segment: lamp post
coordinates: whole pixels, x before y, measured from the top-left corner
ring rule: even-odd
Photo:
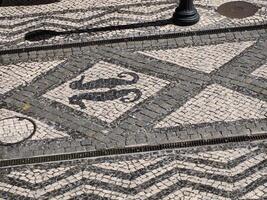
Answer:
[[[193,3],[193,0],[180,0],[180,3],[178,7],[176,8],[172,18],[173,22],[175,25],[184,26],[189,26],[195,24],[199,21],[200,17]]]

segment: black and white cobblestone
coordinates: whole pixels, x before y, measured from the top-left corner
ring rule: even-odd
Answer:
[[[26,199],[73,199],[77,198],[82,199],[150,199],[174,199],[178,198],[191,199],[264,199],[267,193],[266,178],[266,143],[245,143],[243,144],[211,146],[192,149],[188,149],[161,151],[141,154],[116,156],[114,157],[93,158],[55,163],[48,163],[4,168],[0,169],[2,176],[0,183],[0,195],[5,199],[15,198]]]
[[[15,13],[13,7],[9,12],[7,8],[1,8],[5,10],[6,16],[2,17],[0,27],[2,30],[0,36],[2,49],[11,49],[22,48],[47,44],[59,44],[97,40],[102,40],[124,38],[154,35],[160,35],[172,33],[178,33],[191,31],[210,30],[219,28],[226,29],[233,27],[252,26],[266,24],[266,4],[256,0],[250,1],[261,8],[254,16],[242,19],[233,19],[222,16],[216,12],[218,6],[226,1],[196,1],[197,7],[203,19],[196,25],[189,27],[177,27],[171,24],[163,25],[158,25],[157,21],[162,20],[168,21],[172,16],[174,9],[178,3],[174,1],[145,1],[125,2],[123,6],[121,2],[108,7],[106,2],[100,2],[98,7],[92,8],[92,4],[88,3],[87,8],[79,9],[81,2],[74,3],[77,9],[73,9],[73,3],[68,3],[64,1],[49,5],[43,6],[43,12],[37,9],[33,9],[35,13],[30,15],[27,7],[23,14],[13,15],[7,12]],[[41,29],[61,31],[86,28],[91,29],[98,27],[114,26],[141,23],[151,22],[155,21],[155,25],[148,27],[123,30],[113,28],[109,31],[95,31],[78,35],[74,35],[58,36],[45,41],[35,42],[26,42],[23,38],[26,33],[37,29]],[[15,24],[13,23],[18,17],[21,22]],[[18,6],[18,14],[20,8]],[[64,8],[61,7],[65,4]]]
[[[242,19],[232,19],[219,15],[215,10],[222,4],[231,0],[196,0],[195,3],[201,15],[201,21],[193,27],[178,27],[168,24],[177,2],[171,1],[99,1],[95,7],[95,1],[67,1],[63,0],[58,3],[37,6],[21,7],[0,7],[0,165],[0,189],[0,199],[174,199],[267,199],[266,170],[266,140],[260,140],[267,137],[267,78],[266,67],[267,55],[266,2],[259,0],[246,0],[259,6],[259,10],[254,16]],[[60,36],[44,41],[34,42],[24,41],[22,36],[29,31],[41,28],[61,31],[86,28],[94,28],[114,25],[114,30]],[[164,20],[148,27],[135,28],[130,26],[128,30],[116,30],[116,26],[137,23],[144,26],[146,22]],[[83,156],[88,155],[117,155],[96,158]],[[191,147],[213,143],[220,144],[211,146]],[[178,144],[184,149],[170,149]],[[254,142],[228,143],[242,141],[254,140]],[[137,154],[118,155],[133,151]],[[168,150],[151,151],[156,149],[168,148]],[[153,152],[136,153],[148,150]]]
[[[27,62],[8,65],[4,65],[0,66],[1,79],[0,80],[0,94],[3,94],[19,86],[24,85],[31,82],[33,79],[43,74],[52,69],[56,66],[64,62],[64,60],[53,60],[55,61],[41,62]]]
[[[63,132],[59,131],[58,131],[51,125],[46,125],[46,124],[32,118],[27,119],[27,116],[21,114],[16,112],[4,109],[0,109],[0,121],[1,125],[0,134],[0,141],[4,143],[16,143],[22,141],[30,136],[29,140],[37,140],[52,139],[65,137],[69,137],[69,135]]]
[[[267,79],[267,63],[263,65],[254,71],[253,70],[252,75],[262,78]]]
[[[91,48],[81,54],[71,56],[55,64],[45,73],[40,73],[26,85],[21,85],[19,90],[14,89],[5,93],[4,108],[21,112],[26,116],[38,119],[46,123],[51,123],[62,129],[74,139],[58,148],[56,138],[48,143],[45,138],[37,147],[30,141],[24,141],[20,148],[20,154],[16,153],[16,148],[9,154],[10,147],[4,147],[4,157],[23,155],[27,156],[57,152],[71,152],[77,150],[90,150],[138,145],[146,145],[179,141],[194,140],[256,134],[263,133],[267,131],[266,122],[266,82],[255,75],[255,70],[260,69],[264,66],[266,57],[265,44],[264,39],[222,44],[212,44],[209,58],[204,57],[203,52],[195,50],[201,47],[205,50],[206,46],[198,46],[186,47],[186,52],[195,58],[204,58],[195,63],[196,68],[191,68],[183,64],[170,62],[162,57],[156,58],[140,53],[145,51],[122,51],[116,48],[104,47]],[[145,52],[157,51],[165,55],[172,55],[171,49],[159,43],[157,47]],[[135,99],[137,95],[129,93],[130,90],[141,93],[141,98],[134,102],[122,102],[123,98]],[[212,68],[208,71],[202,70],[214,60],[219,63],[218,67]],[[224,51],[223,45],[233,47],[228,51]],[[24,105],[30,105],[29,109],[23,110]],[[221,54],[214,53],[216,49],[221,50]],[[47,62],[39,62],[41,68]],[[79,83],[83,75],[85,79]],[[29,150],[36,147],[35,151]]]
[[[153,57],[160,60],[173,63],[180,66],[205,72],[205,73],[209,73],[216,69],[217,69],[223,65],[228,62],[234,57],[242,52],[254,43],[253,41],[248,41],[249,42],[226,43],[214,45],[201,46],[193,47],[189,47],[173,49],[153,51],[139,52],[145,55]]]
[[[77,98],[88,91],[92,94],[98,94],[98,92],[106,92],[112,95],[111,88],[113,92],[117,91],[117,92],[125,90],[131,92],[131,90],[139,90],[141,95],[140,98],[132,102],[126,103],[120,99],[114,99],[115,101],[110,100],[102,101],[88,101],[85,99],[81,99],[81,102],[84,102],[86,108],[80,108],[79,110],[83,111],[89,115],[96,117],[106,122],[110,123],[120,116],[123,113],[142,101],[153,95],[165,86],[170,83],[167,81],[137,73],[127,70],[122,67],[112,64],[101,61],[97,63],[89,69],[81,74],[75,79],[73,79],[43,95],[43,97],[62,103],[66,105],[70,105],[69,98],[75,96]],[[79,108],[78,104],[70,106],[75,109]],[[80,87],[78,85],[78,81],[83,77]],[[108,85],[103,84],[106,77]],[[137,94],[133,93],[133,97],[128,97],[134,99]],[[75,83],[77,83],[77,87],[73,87]],[[103,82],[97,80],[101,79]]]

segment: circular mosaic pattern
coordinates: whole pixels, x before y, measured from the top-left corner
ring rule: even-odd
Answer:
[[[260,8],[251,3],[243,1],[231,1],[233,2],[228,2],[223,4],[218,7],[217,12],[224,16],[228,17],[229,18],[233,18],[240,19],[253,16],[259,9]]]
[[[15,144],[23,141],[29,138],[35,133],[36,127],[35,122],[30,119],[22,117],[15,117],[17,116],[13,117],[7,118],[0,120],[0,144],[5,145],[11,144]]]

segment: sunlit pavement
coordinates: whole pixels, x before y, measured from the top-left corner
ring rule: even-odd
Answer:
[[[226,10],[221,6],[229,0],[199,0],[194,2],[200,15],[200,21],[193,26],[183,27],[173,25],[170,19],[177,5],[176,1],[113,0],[107,1],[71,0],[63,0],[49,4],[16,6],[14,1],[4,1],[0,9],[0,185],[0,199],[170,199],[267,199],[267,153],[266,149],[267,127],[267,1],[247,0],[251,9],[237,14]],[[33,42],[25,39],[25,34],[36,30],[57,31],[35,38]],[[77,33],[65,32],[78,29]]]

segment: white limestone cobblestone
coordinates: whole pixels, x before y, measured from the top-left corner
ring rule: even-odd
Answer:
[[[69,137],[69,135],[63,132],[55,130],[50,124],[50,126],[40,121],[24,115],[16,112],[5,109],[0,109],[0,141],[4,143],[14,143],[19,142],[27,138],[33,133],[35,134],[30,138],[28,139],[31,140],[37,140],[52,139],[65,137]],[[36,132],[34,132],[34,127],[31,121],[27,120],[27,119],[31,119],[36,125]],[[17,117],[27,118],[22,121],[15,117]]]
[[[53,60],[55,61],[39,62],[26,62],[14,64],[0,66],[0,94],[3,94],[17,87],[22,85],[25,86],[37,77],[47,72],[51,69],[64,62],[64,60]]]
[[[252,40],[248,42],[225,43],[223,44],[211,45],[205,46],[189,47],[173,49],[161,50],[147,51],[143,52],[139,51],[139,53],[158,59],[168,62],[176,64],[179,66],[185,67],[190,69],[199,70],[208,73],[212,72],[231,60],[233,58],[238,55],[243,51],[254,43]]]
[[[263,65],[259,67],[259,68],[252,72],[252,75],[262,78],[263,78],[267,79],[267,63]]]
[[[156,125],[155,128],[160,128],[174,126],[182,126],[192,124],[210,123],[214,122],[223,121],[227,122],[245,119],[261,119],[266,118],[267,106],[267,102],[248,96],[242,94],[216,84],[214,84],[209,86],[193,98],[188,101],[181,107],[172,113]]]

